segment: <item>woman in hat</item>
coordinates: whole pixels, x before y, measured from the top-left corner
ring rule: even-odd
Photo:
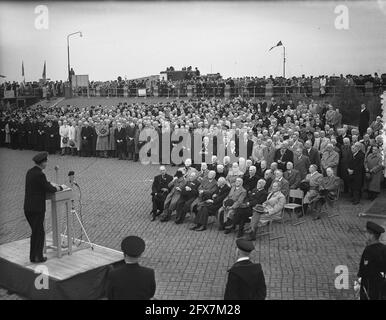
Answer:
[[[100,157],[102,157],[106,158],[107,156],[109,133],[108,120],[106,121],[101,120],[95,127],[96,133],[97,135],[96,150]]]

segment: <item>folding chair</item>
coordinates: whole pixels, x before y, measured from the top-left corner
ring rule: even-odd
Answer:
[[[296,209],[297,209],[301,208],[302,214],[303,217],[304,215],[304,210],[303,205],[304,197],[304,193],[302,190],[298,189],[291,189],[289,195],[289,199],[287,205],[286,203],[284,207],[284,211],[285,213],[285,209],[291,210],[289,214],[291,219],[291,221],[292,225],[296,225],[303,222],[299,222],[295,224],[293,222],[293,214],[295,214]],[[291,202],[291,198],[293,202],[296,199],[301,199],[301,204],[296,204],[298,203]],[[283,215],[282,219],[283,217],[282,223],[284,223],[284,214]]]
[[[340,214],[340,202],[339,204],[341,190],[343,187],[343,181],[344,180],[340,179],[340,183],[338,188],[337,190],[337,194],[335,198],[335,199],[329,201],[332,203],[332,213],[330,214],[326,203],[324,203],[321,209],[320,208],[321,212],[327,213],[327,217],[330,218],[341,215]],[[334,215],[334,209],[336,209],[338,213],[335,213]],[[322,208],[324,208],[323,212],[322,210]]]
[[[271,234],[272,232],[272,223],[275,221],[279,221],[276,219],[274,219],[270,217],[267,219],[269,220],[267,225],[268,227],[268,231],[263,233],[258,233],[257,232],[256,237],[259,237]],[[283,222],[285,211],[285,207],[283,207],[283,208],[280,215],[281,219],[280,219],[283,226]],[[269,239],[271,240],[275,240],[283,237],[285,236],[280,235],[272,238]]]

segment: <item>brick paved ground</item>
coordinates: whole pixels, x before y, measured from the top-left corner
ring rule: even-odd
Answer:
[[[213,225],[205,232],[196,232],[188,230],[190,223],[176,226],[173,222],[163,223],[150,221],[151,202],[150,197],[151,180],[158,172],[158,166],[146,166],[136,163],[114,159],[86,158],[54,155],[50,157],[46,174],[49,180],[54,180],[54,165],[59,165],[61,174],[61,183],[66,182],[67,171],[72,170],[76,171],[76,179],[83,189],[83,216],[86,228],[92,241],[98,244],[119,250],[121,238],[133,233],[144,238],[147,246],[142,264],[155,268],[157,285],[156,299],[222,299],[226,280],[226,270],[235,262],[235,235],[225,235]],[[341,216],[314,221],[308,216],[305,223],[297,226],[273,224],[273,235],[283,235],[280,239],[270,241],[269,237],[263,237],[256,242],[257,251],[253,253],[252,259],[261,263],[265,274],[269,299],[353,299],[352,283],[356,278],[357,267],[364,244],[364,220],[356,216],[370,203],[363,200],[361,205],[353,206],[345,198],[340,202]],[[28,237],[30,232],[22,210],[24,191],[24,181],[26,170],[32,166],[31,158],[35,153],[31,151],[19,151],[0,148],[0,244]],[[335,267],[339,265],[347,265],[349,272],[350,290],[336,290],[334,286]],[[17,295],[10,295],[6,290],[0,289],[0,299],[20,299]],[[170,166],[169,171],[173,174],[176,169]]]

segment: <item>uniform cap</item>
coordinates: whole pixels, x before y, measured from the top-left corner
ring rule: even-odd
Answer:
[[[39,153],[32,158],[33,161],[37,164],[39,164],[45,161],[47,161],[48,153],[46,152],[43,152]]]
[[[250,252],[254,250],[255,248],[252,242],[244,239],[237,239],[236,242],[237,247],[241,250],[245,252]]]
[[[385,229],[381,226],[371,221],[368,221],[366,225],[367,230],[371,232],[371,233],[378,234],[378,235],[384,233],[385,231]]]
[[[129,236],[125,238],[124,238],[121,244],[121,248],[124,254],[131,257],[138,257],[144,252],[145,248],[145,243],[143,239],[139,237],[135,236]]]

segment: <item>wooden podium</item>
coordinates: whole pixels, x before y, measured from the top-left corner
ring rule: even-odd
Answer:
[[[72,188],[68,188],[54,193],[47,194],[46,199],[51,201],[52,230],[53,246],[47,246],[53,249],[57,252],[57,257],[62,258],[61,237],[61,217],[65,215],[64,219],[66,220],[67,230],[67,237],[68,247],[67,251],[70,256],[72,253],[72,237],[71,210]],[[46,244],[44,249],[46,253]]]

